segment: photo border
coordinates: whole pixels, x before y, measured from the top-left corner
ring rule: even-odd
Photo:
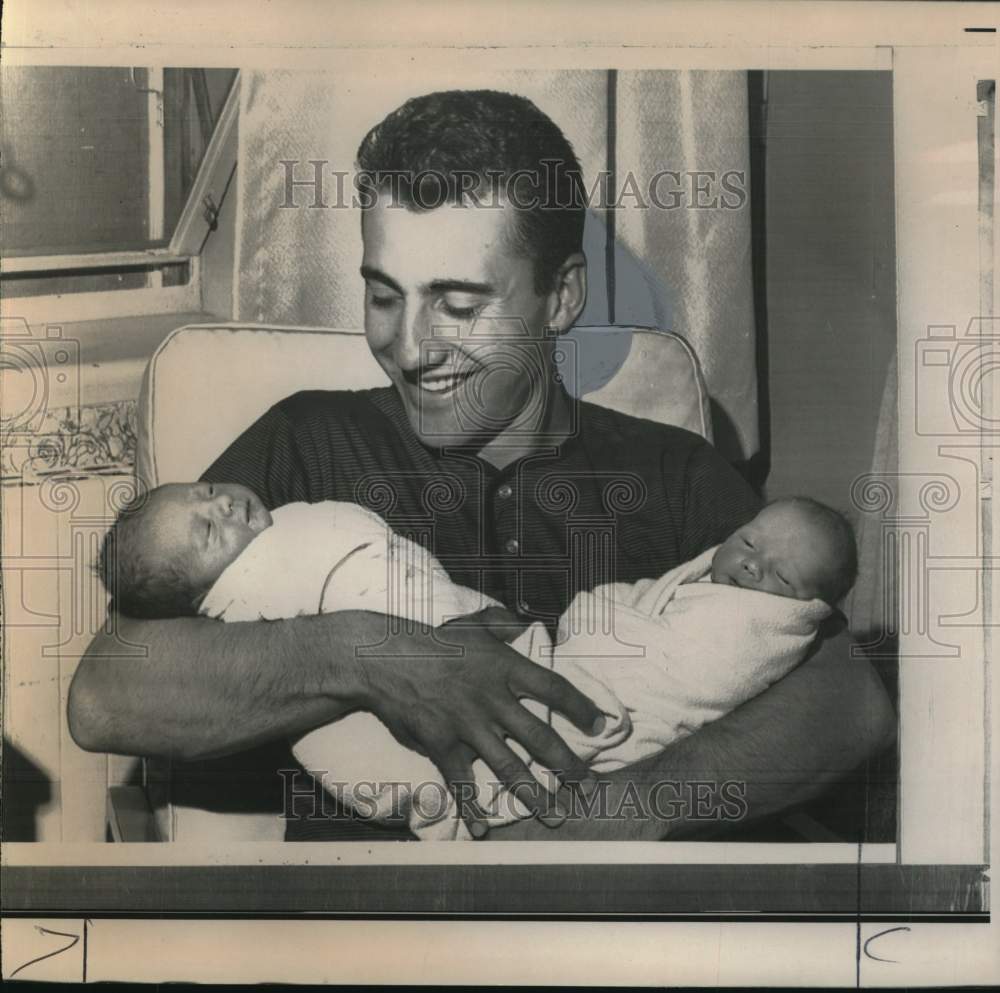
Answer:
[[[537,901],[538,880],[552,881],[551,914],[569,919],[582,915],[680,919],[696,901],[724,900],[722,913],[699,913],[699,919],[726,921],[746,915],[790,921],[799,913],[819,922],[842,916],[858,922],[873,920],[988,920],[987,858],[990,844],[990,772],[996,768],[997,735],[991,737],[993,686],[986,680],[982,722],[983,828],[979,859],[967,844],[958,864],[942,856],[923,865],[927,852],[900,864],[780,865],[703,865],[320,866],[316,865],[126,866],[45,864],[46,845],[33,845],[41,858],[31,865],[4,846],[4,916],[236,913],[238,900],[273,898],[266,917],[288,914],[373,915],[536,917],[538,911],[521,910],[528,896]],[[690,5],[672,5],[680,29],[677,47],[657,50],[651,57],[662,68],[891,68],[898,73],[901,51],[916,59],[921,48],[956,53],[964,47],[996,52],[995,40],[961,35],[970,25],[996,23],[995,10],[975,3],[960,9],[928,4],[806,4],[801,7],[824,7],[828,18],[822,29],[808,24],[803,15],[784,8],[779,43],[762,36],[762,18],[780,4],[737,4],[733,22],[747,27],[738,43]],[[51,48],[12,48],[9,34],[4,43],[8,65],[25,58],[56,64],[114,64],[136,43],[121,24],[132,25],[122,5],[111,4],[96,48],[78,48],[79,35],[56,33]],[[252,59],[235,60],[231,49],[158,49],[154,60],[166,64],[251,64],[269,59],[303,64],[303,53],[282,52],[283,30],[275,30],[270,49],[252,48]],[[549,61],[552,52],[512,45],[501,53],[443,50],[459,67],[475,58],[482,66],[498,59],[528,68]],[[650,53],[579,41],[573,68],[600,65],[617,50],[615,66],[649,68]],[[5,11],[5,34],[14,25],[15,43],[38,38],[24,4]],[[338,888],[349,877],[358,894],[387,887],[371,910]],[[901,310],[899,351],[926,331]],[[982,553],[996,560],[996,529],[991,526],[978,534],[990,543]],[[342,52],[348,62],[372,57],[363,42]],[[197,38],[188,24],[180,28],[182,47]],[[948,840],[940,824],[928,825],[928,837]],[[915,8],[927,16],[920,25],[902,16]],[[606,25],[608,35],[633,30],[637,25]],[[226,4],[216,4],[210,18],[227,18]],[[52,3],[64,21],[72,21],[63,5]],[[992,520],[992,503],[985,502],[983,521]],[[919,268],[904,273],[904,282],[917,279]],[[905,186],[896,190],[897,202],[908,195]],[[989,639],[991,619],[985,621],[983,638]],[[901,859],[910,840],[900,841]],[[409,44],[428,40],[419,33]],[[900,371],[901,396],[907,377]],[[817,30],[830,40],[817,42]],[[420,910],[405,908],[407,898]],[[290,906],[297,893],[302,903]]]

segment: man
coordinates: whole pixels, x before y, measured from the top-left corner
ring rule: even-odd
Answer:
[[[723,538],[757,511],[757,498],[710,446],[694,435],[573,401],[553,376],[552,350],[584,309],[587,265],[581,250],[584,210],[579,164],[560,130],[528,100],[503,93],[452,91],[410,100],[369,133],[358,152],[362,183],[366,336],[393,385],[380,391],[301,393],[277,405],[231,446],[204,475],[207,480],[248,484],[271,507],[294,500],[342,499],[366,503],[435,552],[453,578],[501,600],[521,619],[554,622],[578,590],[660,574]],[[495,831],[495,837],[620,838],[685,837],[719,823],[686,804],[662,803],[662,784],[746,782],[746,816],[762,817],[813,795],[891,740],[895,722],[881,685],[866,663],[850,662],[846,636],[829,637],[805,664],[760,697],[655,757],[596,782],[550,728],[517,702],[528,695],[560,710],[584,731],[600,721],[596,708],[564,681],[514,654],[488,616],[421,634],[399,631],[379,615],[349,612],[277,623],[223,625],[200,619],[141,623],[119,618],[123,638],[149,646],[148,662],[115,660],[108,637],[97,636],[71,685],[69,720],[74,739],[88,749],[205,759],[294,735],[356,708],[369,709],[403,742],[428,754],[451,785],[471,781],[471,762],[479,756],[540,818]],[[587,799],[600,792],[601,804],[571,804],[572,794],[550,808],[508,738],[517,742]],[[481,810],[462,804],[474,835],[485,834]],[[629,808],[632,817],[600,817]]]

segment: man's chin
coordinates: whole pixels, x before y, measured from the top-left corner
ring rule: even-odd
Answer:
[[[408,383],[396,386],[402,398],[413,431],[425,446],[433,448],[482,446],[506,430],[524,413],[523,406],[513,403],[511,395],[497,396],[494,389],[487,392],[473,391],[467,383],[453,392],[443,395],[423,391]]]
[[[471,423],[473,418],[457,418],[455,411],[443,411],[439,413],[445,416],[436,416],[438,412],[408,406],[408,413],[411,427],[415,435],[425,447],[436,449],[455,447],[481,448],[503,431],[505,424],[499,421],[495,424],[488,425]]]

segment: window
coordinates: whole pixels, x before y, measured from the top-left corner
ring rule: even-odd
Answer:
[[[3,296],[15,297],[186,284],[192,247],[172,245],[213,135],[219,127],[236,74],[232,69],[105,67],[4,67],[0,72],[4,111],[0,135],[0,192],[4,221],[0,234],[0,253],[3,257]]]

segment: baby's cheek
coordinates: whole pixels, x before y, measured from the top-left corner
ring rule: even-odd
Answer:
[[[230,561],[235,560],[247,547],[256,535],[252,533],[241,533],[234,542],[229,555]]]

